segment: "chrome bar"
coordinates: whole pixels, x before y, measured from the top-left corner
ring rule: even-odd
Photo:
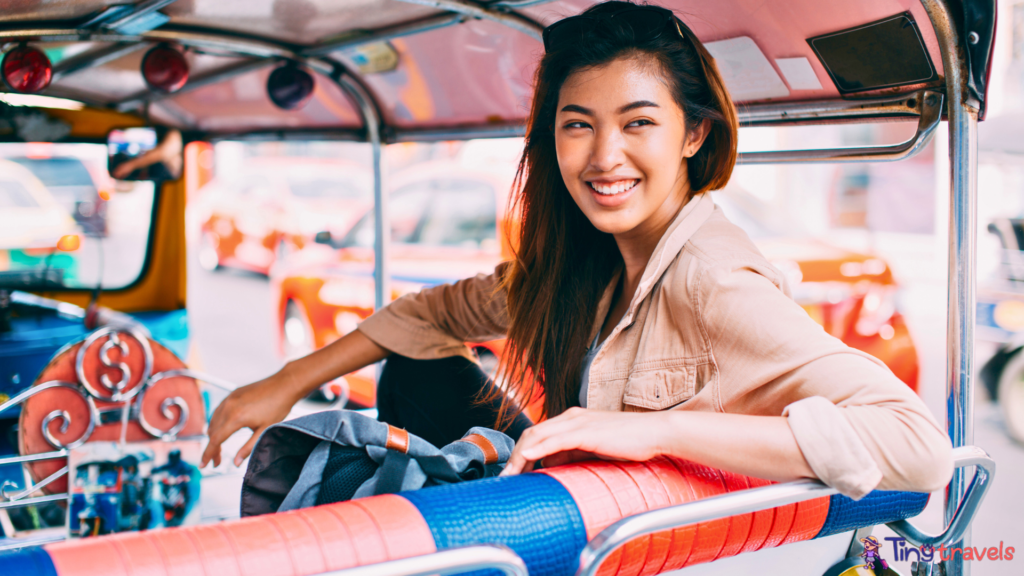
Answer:
[[[389,303],[391,298],[389,265],[390,245],[390,234],[387,186],[385,180],[386,174],[382,135],[381,116],[378,108],[367,90],[351,76],[347,73],[336,73],[331,76],[338,84],[354,101],[361,113],[366,131],[367,140],[371,146],[374,181],[374,217],[375,221],[374,262],[375,310],[379,310]]]
[[[164,379],[176,377],[188,377],[211,385],[226,392],[231,392],[238,388],[238,384],[214,376],[189,369],[178,369],[176,370],[170,370],[154,374],[145,385],[147,388]]]
[[[116,60],[149,46],[145,43],[127,42],[119,42],[112,45],[82,53],[60,61],[53,65],[52,74],[52,81],[56,81],[65,76],[71,75],[86,69],[102,65]]]
[[[947,431],[955,448],[973,442],[974,359],[973,354],[976,307],[975,249],[977,210],[977,103],[972,101],[968,87],[969,75],[963,56],[965,48],[957,27],[956,11],[944,0],[921,0],[934,29],[942,58],[948,104],[950,183],[947,338]],[[944,516],[948,525],[955,517],[965,490],[966,476],[964,470],[956,470],[946,490]],[[945,563],[947,576],[964,576],[970,574],[970,565],[955,555]],[[962,541],[952,543],[953,548],[969,546],[972,540],[969,525],[964,531]]]
[[[0,509],[20,508],[34,505],[60,501],[65,501],[69,498],[67,493],[58,493],[60,494],[55,494],[31,498],[25,498],[11,502],[0,501]]]
[[[738,113],[741,127],[858,122],[869,122],[910,120],[920,116],[922,99],[927,91],[923,91],[881,98],[843,100],[825,100],[746,105],[738,105]]]
[[[469,126],[446,128],[393,130],[387,141],[396,143],[401,142],[428,142],[488,138],[500,138],[521,137],[525,135],[525,124],[514,123],[516,124],[494,124],[479,126]]]
[[[922,96],[920,104],[921,110],[917,131],[913,137],[905,142],[892,145],[827,149],[791,150],[760,152],[742,152],[738,154],[737,164],[823,163],[877,162],[902,160],[913,156],[919,152],[930,142],[941,119],[943,97],[939,92],[927,92]]]
[[[8,496],[6,492],[7,484],[0,488],[0,497],[3,497],[8,503],[22,500],[28,495],[38,491],[67,474],[70,467],[66,465],[38,483],[27,487],[20,492],[13,495]]]
[[[807,479],[745,490],[638,514],[619,520],[598,534],[586,547],[581,554],[580,566],[575,576],[594,576],[603,562],[619,547],[638,537],[683,526],[766,509],[836,494],[836,490],[816,480]],[[936,545],[949,542],[967,529],[987,491],[995,472],[995,463],[984,451],[976,447],[970,446],[953,449],[953,464],[958,469],[969,466],[977,467],[976,478],[969,491],[966,505],[940,535],[934,536],[918,531],[906,519],[888,525],[913,543],[915,539]]]
[[[622,519],[605,529],[589,542],[581,554],[580,565],[575,576],[594,576],[604,561],[617,549],[632,539],[649,534],[691,524],[713,520],[729,516],[748,513],[816,498],[830,496],[838,492],[817,480],[806,479],[792,482],[771,485],[732,493],[643,513]]]
[[[461,23],[465,21],[467,17],[461,14],[443,13],[418,20],[399,24],[369,31],[364,34],[353,35],[338,39],[331,40],[302,50],[302,55],[308,57],[322,56],[337,51],[357,46],[425,32]]]
[[[84,320],[86,316],[86,311],[85,309],[73,304],[39,296],[35,294],[21,291],[10,291],[10,298],[12,303],[50,310],[67,319],[76,320]]]
[[[64,388],[78,391],[80,386],[76,383],[61,381],[49,381],[28,388],[8,400],[0,405],[0,413],[1,413],[12,407],[21,403],[34,395],[53,388]]]
[[[321,573],[314,576],[426,576],[435,574],[442,575],[486,569],[498,569],[507,576],[529,576],[526,566],[523,560],[510,549],[501,545],[487,544],[448,549],[429,554],[358,567]]]
[[[32,535],[23,537],[12,537],[0,538],[0,551],[16,550],[22,548],[40,546],[51,543],[60,542],[67,539],[66,528],[62,528],[52,529],[42,529],[47,533],[40,535],[36,535],[34,530]],[[65,499],[67,495],[62,495]]]
[[[150,103],[156,102],[207,86],[241,75],[269,66],[274,61],[267,59],[256,59],[231,64],[188,79],[187,83],[180,89],[173,93],[160,93],[146,90],[132,95],[114,104],[115,108],[119,111],[126,111]]]
[[[969,528],[994,478],[996,470],[996,462],[983,450],[974,446],[966,446],[954,448],[954,459],[956,472],[967,466],[975,467],[975,474],[952,518],[947,521],[947,528],[937,536],[919,530],[906,519],[887,524],[891,529],[916,547],[929,546],[936,547],[947,543],[960,541]]]
[[[405,2],[434,8],[475,18],[490,20],[521,32],[538,40],[542,39],[543,26],[527,17],[510,11],[499,11],[461,0],[400,0]]]
[[[69,450],[61,450],[14,457],[0,458],[0,466],[48,460],[60,458],[66,458],[69,454]]]

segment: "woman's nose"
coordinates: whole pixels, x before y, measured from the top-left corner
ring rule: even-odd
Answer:
[[[624,143],[620,133],[615,130],[598,130],[595,136],[591,153],[590,163],[593,169],[602,172],[607,172],[611,171],[623,163],[624,154],[623,147]]]

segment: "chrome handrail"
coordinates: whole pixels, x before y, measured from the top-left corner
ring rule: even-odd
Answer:
[[[832,495],[838,492],[817,480],[806,479],[750,489],[642,513],[622,519],[603,530],[584,548],[576,576],[594,576],[603,562],[617,549],[635,538],[700,522],[705,522]],[[915,545],[920,542],[935,546],[957,540],[973,519],[995,473],[995,462],[980,448],[969,446],[953,449],[954,468],[973,466],[977,468],[975,479],[968,488],[957,514],[946,529],[939,536],[932,536],[919,531],[906,520],[890,523],[889,527]]]
[[[966,446],[954,449],[955,468],[976,466],[975,474],[946,529],[935,536],[919,530],[906,519],[890,523],[887,526],[915,546],[929,546],[934,547],[958,541],[962,538],[974,517],[990,486],[996,470],[995,461],[983,450],[975,446]]]
[[[941,93],[933,91],[924,91],[919,98],[920,113],[917,132],[912,138],[902,143],[890,145],[841,148],[755,152],[740,152],[737,157],[737,164],[821,163],[881,162],[902,160],[913,156],[919,152],[930,142],[941,119],[943,104],[943,97]]]
[[[526,566],[523,560],[509,548],[501,545],[488,544],[454,548],[423,555],[364,566],[320,573],[314,576],[420,576],[453,574],[483,569],[498,569],[507,576],[529,576]]]

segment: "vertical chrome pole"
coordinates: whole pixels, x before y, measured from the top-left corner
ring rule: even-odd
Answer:
[[[375,309],[379,310],[391,301],[389,265],[390,244],[388,198],[385,178],[386,170],[379,113],[370,96],[360,84],[339,70],[332,75],[332,79],[351,97],[360,110],[367,133],[367,141],[371,144],[374,179],[374,200],[375,232],[374,255]]]
[[[974,361],[975,295],[975,261],[977,174],[977,103],[971,100],[967,86],[967,69],[956,23],[945,0],[921,0],[932,22],[941,51],[947,88],[950,167],[950,207],[947,339],[947,428],[954,447],[970,444],[973,440]],[[966,469],[956,469],[946,491],[944,515],[947,525],[952,518],[966,488]],[[960,554],[946,561],[946,576],[967,576],[971,570]],[[960,542],[949,544],[948,548],[964,548],[970,544],[971,535],[969,527]]]

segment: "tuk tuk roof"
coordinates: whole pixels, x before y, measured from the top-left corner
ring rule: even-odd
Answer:
[[[543,51],[538,32],[546,25],[588,8],[592,0],[500,0],[480,4],[457,0],[145,0],[133,5],[118,5],[112,0],[62,0],[55,2],[17,2],[7,4],[0,18],[0,42],[30,41],[46,50],[54,62],[54,79],[46,94],[74,98],[99,107],[143,112],[157,122],[210,135],[302,132],[362,139],[363,113],[349,95],[327,77],[341,70],[364,89],[380,117],[386,141],[467,134],[495,135],[519,133],[529,107],[534,69]],[[705,43],[747,37],[766,59],[774,89],[762,90],[765,79],[745,68],[744,56],[718,57],[719,66],[740,67],[733,75],[753,90],[730,88],[742,109],[807,102],[843,101],[843,97],[807,40],[908,12],[919,28],[920,38],[936,74],[924,82],[851,95],[855,98],[891,97],[942,85],[943,65],[935,30],[920,0],[875,0],[855,2],[822,2],[818,0],[720,0],[714,3],[669,0],[657,3],[674,10]],[[191,68],[190,81],[178,94],[160,94],[147,89],[139,70],[144,51],[160,41],[186,45]],[[284,59],[302,59],[318,73],[313,100],[299,111],[276,109],[265,93],[269,71]],[[814,74],[797,83],[780,66],[780,59],[805,58]]]

